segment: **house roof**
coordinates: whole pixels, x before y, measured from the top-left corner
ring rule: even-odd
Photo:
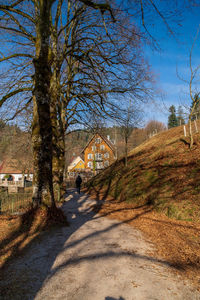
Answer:
[[[83,153],[90,143],[95,137],[95,136],[99,135],[97,136],[100,136],[111,149],[113,152],[114,154],[115,152],[115,148],[113,144],[105,137],[101,134],[99,133],[94,134],[93,136],[89,141],[81,152],[82,153]]]
[[[19,166],[18,166],[19,164],[17,160],[15,159],[5,159],[0,165],[0,174],[22,174],[22,170],[19,170]],[[31,168],[30,172],[33,173],[33,171]]]
[[[81,161],[83,162],[84,165],[84,163],[83,159],[79,156],[75,158],[74,158],[72,162],[69,164],[68,169],[70,169],[74,167],[76,165]]]
[[[83,159],[79,156],[77,157],[72,161],[68,167],[68,172],[74,168],[76,166],[78,166],[76,165],[80,162],[82,162],[84,166],[84,162]]]

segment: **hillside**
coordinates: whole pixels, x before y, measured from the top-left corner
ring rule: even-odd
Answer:
[[[107,200],[102,204],[95,208],[99,212],[112,218],[116,218],[122,221],[140,229],[154,244],[156,248],[155,256],[169,264],[176,272],[191,280],[198,286],[200,282],[200,199],[199,195],[200,189],[200,133],[194,135],[195,143],[192,150],[189,149],[188,140],[183,135],[183,127],[181,126],[169,130],[165,132],[160,133],[134,149],[129,153],[128,166],[124,168],[124,163],[122,158],[93,179],[88,185],[88,190],[90,194],[97,198]],[[200,121],[198,125],[200,129]]]
[[[183,127],[180,126],[158,134],[131,151],[128,160],[128,166],[124,167],[123,157],[118,161],[96,177],[91,184],[100,189],[105,189],[107,194],[118,200],[136,204],[136,205],[151,204],[155,209],[164,213],[171,217],[186,220],[199,220],[200,214],[200,200],[199,196],[200,188],[200,134],[194,134],[195,144],[192,150],[189,150],[188,139],[183,137]]]
[[[20,128],[15,125],[11,125],[7,124],[0,120],[0,162],[6,160],[11,162],[14,158],[16,161],[16,167],[22,172],[25,170],[30,170],[32,167],[32,155],[31,140],[31,136],[30,132],[26,132],[21,130]]]

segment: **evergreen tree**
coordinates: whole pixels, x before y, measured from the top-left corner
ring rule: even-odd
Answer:
[[[178,120],[176,114],[176,110],[174,105],[173,105],[171,106],[170,106],[169,110],[170,114],[168,118],[168,127],[170,130],[170,128],[178,126]]]
[[[184,125],[185,123],[185,121],[183,115],[183,110],[181,106],[178,107],[178,113],[177,111],[178,117],[177,115],[178,125]]]

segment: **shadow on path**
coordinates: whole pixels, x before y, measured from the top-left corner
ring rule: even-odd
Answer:
[[[0,282],[0,299],[26,299],[22,294],[29,291],[31,295],[28,299],[34,299],[37,293],[43,285],[43,283],[50,273],[51,269],[56,257],[63,249],[64,245],[71,235],[76,231],[84,224],[93,218],[96,213],[97,212],[91,211],[91,207],[85,207],[85,204],[88,200],[88,196],[82,193],[78,195],[74,188],[67,191],[66,200],[62,206],[62,208],[66,215],[70,226],[68,227],[51,228],[50,231],[42,232],[30,241],[31,242],[21,250],[20,249],[24,241],[25,241],[31,230],[32,222],[34,218],[34,214],[32,214],[32,220],[28,220],[25,233],[21,238],[21,227],[14,232],[0,244],[0,249],[3,249],[17,238],[19,240],[15,245],[13,250],[13,255],[6,261],[1,269]],[[24,284],[24,278],[23,274],[26,274],[27,282],[27,290]],[[36,283],[30,287],[29,285],[33,279]],[[24,226],[24,221],[22,218],[21,226]],[[17,292],[18,296],[16,296],[16,286],[18,287]],[[26,219],[29,216],[25,216]],[[3,250],[1,254],[3,255]]]
[[[125,298],[121,297],[117,298],[109,297],[109,296],[104,299],[106,300],[125,300]]]
[[[89,244],[93,237],[100,237],[102,233],[108,232],[121,225],[137,218],[141,215],[146,214],[149,210],[149,209],[125,221],[115,221],[104,228],[87,232],[72,241],[67,240],[86,223],[93,219],[97,221],[104,217],[98,216],[94,216],[98,213],[98,209],[93,210],[93,206],[98,203],[99,211],[103,202],[96,203],[95,200],[90,200],[88,195],[81,193],[80,195],[76,193],[74,189],[69,189],[67,195],[66,202],[64,203],[62,208],[65,213],[70,224],[70,227],[55,228],[49,232],[42,234],[34,240],[22,257],[18,257],[5,267],[3,268],[2,273],[3,277],[0,286],[0,294],[4,295],[2,299],[34,299],[44,285],[48,284],[48,281],[60,271],[71,265],[75,265],[84,261],[90,261],[113,258],[126,257],[137,258],[145,261],[158,262],[169,267],[169,263],[166,261],[155,259],[149,256],[139,254],[124,250],[116,251],[111,249],[104,252],[96,250],[94,253],[69,256],[62,258],[61,262],[53,266],[58,255],[65,251],[67,254],[78,245],[87,240]],[[107,296],[104,300],[126,300],[122,297],[118,298],[114,298]]]

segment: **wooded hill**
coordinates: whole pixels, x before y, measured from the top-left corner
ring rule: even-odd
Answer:
[[[66,165],[68,165],[72,158],[77,156],[81,154],[81,152],[94,133],[97,131],[107,138],[108,135],[112,142],[116,145],[117,151],[117,157],[123,156],[125,144],[124,143],[124,138],[122,128],[119,126],[115,126],[111,127],[102,127],[97,130],[85,131],[84,130],[71,132],[71,133],[66,135],[65,143],[66,147]],[[128,140],[128,151],[136,147],[155,134],[167,130],[164,124],[160,122],[154,120],[147,123],[147,125],[143,128],[132,128],[132,132]]]
[[[90,189],[95,185],[95,189],[103,190],[114,198],[120,201],[124,201],[138,205],[142,205],[147,204],[152,205],[154,209],[165,214],[170,217],[183,220],[194,220],[198,221],[200,217],[200,201],[199,197],[200,187],[200,133],[194,134],[194,145],[192,149],[189,148],[189,138],[183,136],[183,125],[158,134],[129,152],[128,163],[127,167],[124,166],[124,159],[122,158],[117,161],[103,172],[96,177],[90,183]],[[200,121],[198,121],[198,126],[200,126]]]
[[[31,138],[31,134],[23,131],[15,125],[9,125],[0,120],[0,162],[6,158],[10,159],[15,158],[19,161],[19,165],[25,167],[25,168],[31,166],[32,162]],[[73,158],[81,154],[81,152],[88,142],[93,135],[93,131],[79,130],[81,131],[76,131],[66,134],[65,141],[65,150],[66,168],[70,162],[71,162]],[[155,134],[166,129],[162,123],[156,121],[152,121],[147,124],[145,128],[133,128],[132,133],[130,136],[128,143],[128,149],[129,151],[133,148],[139,145],[146,140],[153,134]],[[120,126],[114,127],[103,127],[99,129],[100,133],[106,137],[109,135],[111,140],[116,144],[118,153],[118,157],[122,156],[124,152],[124,142]]]
[[[9,160],[14,158],[18,162],[17,164],[17,168],[23,172],[24,171],[30,171],[31,168],[32,170],[32,156],[31,141],[31,137],[30,133],[22,131],[18,126],[14,125],[9,125],[0,120],[0,161],[2,161],[6,159]]]

